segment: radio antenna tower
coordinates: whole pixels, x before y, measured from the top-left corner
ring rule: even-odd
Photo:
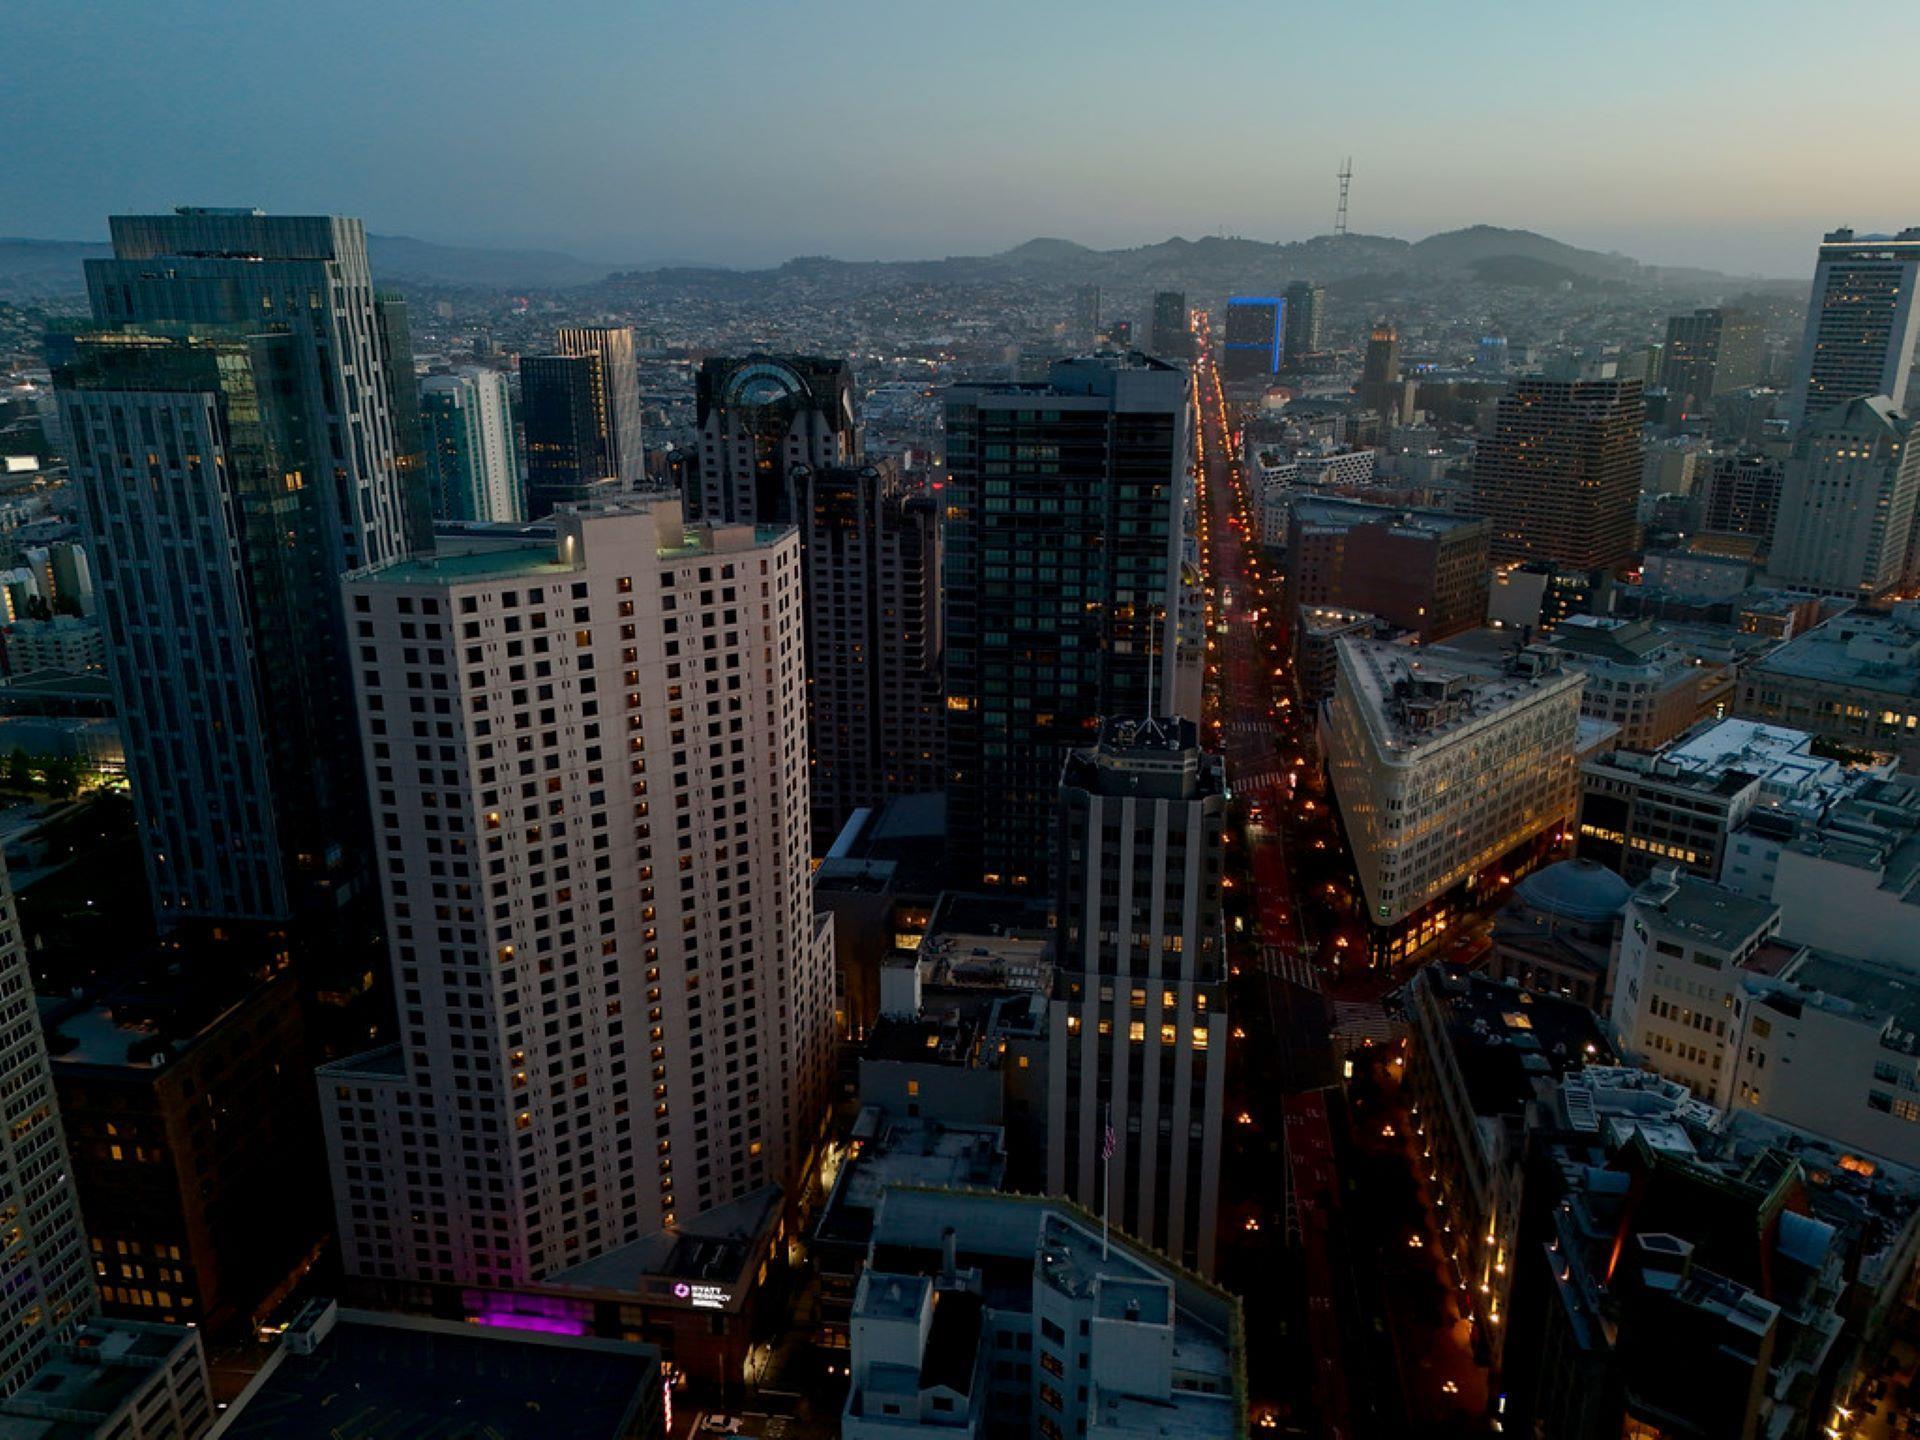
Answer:
[[[1350,185],[1353,171],[1351,157],[1344,159],[1338,174],[1339,194],[1334,233],[1337,237],[1346,237],[1348,233],[1348,201]]]

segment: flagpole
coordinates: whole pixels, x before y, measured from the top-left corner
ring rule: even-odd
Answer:
[[[1102,1236],[1102,1258],[1105,1263],[1110,1257],[1110,1217],[1111,1161],[1115,1140],[1112,1124],[1111,1101],[1106,1106],[1106,1123],[1103,1135],[1102,1151],[1103,1161]]]

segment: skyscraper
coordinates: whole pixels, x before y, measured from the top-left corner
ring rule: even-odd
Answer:
[[[895,795],[940,789],[945,783],[945,725],[940,618],[940,516],[933,492],[909,488],[891,464],[863,467],[794,467],[791,473],[796,510],[802,521],[811,749],[811,795],[814,853],[823,854],[855,808]]]
[[[388,380],[402,368],[382,351],[394,328],[377,310],[359,221],[324,217],[269,217],[254,210],[184,210],[168,216],[113,217],[114,258],[86,263],[96,333],[80,337],[56,378],[84,529],[93,563],[153,901],[162,929],[190,918],[282,920],[297,912],[338,920],[369,894],[365,806],[338,576],[409,554],[419,502],[402,484]]]
[[[1151,714],[1150,693],[1171,696],[1182,672],[1178,653],[1186,464],[1189,448],[1188,379],[1183,369],[1133,351],[1057,362],[1046,384],[957,385],[947,394],[947,525],[944,563],[948,696],[949,825],[960,882],[1046,888],[1060,768],[1069,751],[1095,738],[1100,717]]]
[[[1238,296],[1228,300],[1225,325],[1222,377],[1226,382],[1262,380],[1277,374],[1282,365],[1285,303],[1281,298]]]
[[[1784,479],[1787,456],[1778,446],[1770,448],[1741,447],[1708,456],[1701,508],[1701,528],[1704,533],[1756,537],[1764,548],[1774,533],[1775,516]]]
[[[1185,293],[1180,291],[1158,291],[1153,298],[1150,350],[1155,355],[1172,359],[1189,359],[1193,352],[1193,341]]]
[[[1758,322],[1735,308],[1702,308],[1690,315],[1670,317],[1661,356],[1660,383],[1683,403],[1689,400],[1696,406],[1704,405],[1717,394],[1757,384],[1763,360],[1763,331]]]
[[[1083,285],[1076,288],[1073,298],[1073,323],[1070,338],[1075,345],[1090,348],[1098,338],[1101,322],[1101,293],[1099,285]]]
[[[318,1081],[346,1268],[367,1281],[503,1286],[541,1277],[772,1182],[798,1184],[823,1118],[833,1062],[832,923],[811,902],[799,536],[793,530],[687,526],[677,499],[621,496],[604,505],[559,511],[549,536],[444,542],[437,556],[367,569],[346,582],[358,642],[372,657],[356,674],[380,840],[400,1043],[322,1068]]]
[[[1788,403],[1788,415],[1794,426],[1863,395],[1885,395],[1897,406],[1903,403],[1920,335],[1920,229],[1912,226],[1892,236],[1874,235],[1857,236],[1848,228],[1825,235],[1820,248],[1806,323]]]
[[[520,363],[527,480],[526,488],[527,512],[534,518],[543,518],[561,504],[587,501],[622,488],[608,422],[607,376],[602,356],[590,354],[525,356]]]
[[[845,361],[818,357],[756,355],[710,358],[703,362],[697,381],[696,419],[700,434],[698,465],[686,497],[690,517],[713,523],[780,523],[794,520],[789,473],[796,464],[816,467],[857,465],[860,455],[851,370]]]
[[[1389,423],[1399,423],[1408,407],[1408,387],[1401,376],[1399,339],[1397,329],[1390,321],[1381,320],[1373,326],[1365,352],[1362,373],[1357,392],[1361,406],[1379,412]]]
[[[8,1078],[7,1127],[0,1131],[0,1208],[8,1217],[6,1276],[12,1314],[0,1334],[0,1396],[14,1395],[52,1357],[57,1342],[70,1336],[96,1306],[95,1282],[43,1032],[35,1017],[32,982],[10,884],[0,867],[0,986],[17,1016],[0,1036],[0,1064]]]
[[[1782,480],[1768,567],[1768,580],[1783,587],[1872,601],[1889,595],[1908,581],[1907,562],[1920,504],[1920,445],[1912,444],[1913,421],[1883,396],[1862,397],[1838,409],[1827,409],[1810,416],[1797,435]]]
[[[1227,1024],[1220,907],[1227,803],[1221,761],[1201,751],[1194,723],[1172,718],[1106,720],[1094,746],[1071,753],[1059,787],[1056,982],[1050,1006],[1046,1189],[1101,1209],[1103,1137],[1112,1129],[1112,1214],[1117,1225],[1207,1275],[1215,1259]]]
[[[1284,292],[1285,322],[1283,357],[1285,365],[1291,369],[1299,369],[1307,356],[1322,349],[1325,290],[1321,285],[1305,280],[1290,283]]]
[[[629,327],[562,327],[556,332],[555,353],[571,356],[597,356],[601,364],[604,444],[609,474],[623,491],[642,487],[646,479],[644,437],[633,330]]]
[[[1528,376],[1515,379],[1498,402],[1492,434],[1483,437],[1473,461],[1471,508],[1492,521],[1492,554],[1495,559],[1539,560],[1585,570],[1615,567],[1630,559],[1637,545],[1636,511],[1641,474],[1641,429],[1645,413],[1640,384],[1631,380],[1565,381]]]
[[[421,383],[421,410],[428,486],[434,517],[453,520],[516,521],[526,518],[507,378],[497,371],[468,367],[450,375],[430,376]]]

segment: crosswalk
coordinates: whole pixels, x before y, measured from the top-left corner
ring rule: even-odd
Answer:
[[[1274,768],[1259,771],[1249,775],[1241,775],[1233,777],[1233,787],[1238,793],[1249,794],[1270,788],[1278,788],[1284,783],[1286,772],[1280,769]]]
[[[1279,976],[1297,987],[1313,993],[1322,993],[1321,976],[1311,962],[1290,947],[1269,944],[1262,946],[1262,961],[1264,969]]]

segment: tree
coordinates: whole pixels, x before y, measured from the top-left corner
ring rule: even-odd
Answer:
[[[59,756],[50,761],[46,768],[46,790],[56,798],[69,798],[78,790],[79,768],[77,760],[70,756]]]

